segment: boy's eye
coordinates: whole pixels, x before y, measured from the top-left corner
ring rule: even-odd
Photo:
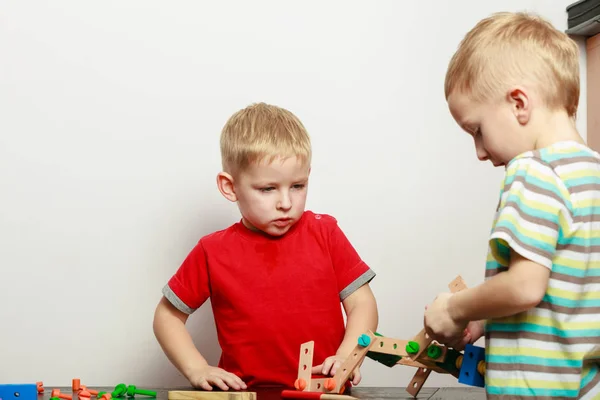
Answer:
[[[305,186],[305,184],[297,184],[292,186],[294,187],[292,188],[297,189],[303,189]]]
[[[272,187],[267,187],[263,188],[258,189],[262,192],[269,192],[274,190],[276,188]]]

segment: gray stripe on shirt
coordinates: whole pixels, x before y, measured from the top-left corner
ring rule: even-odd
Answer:
[[[177,296],[168,285],[163,286],[162,292],[166,299],[170,301],[170,303],[180,311],[186,314],[191,314],[196,310],[189,307]]]
[[[352,282],[345,288],[340,292],[340,299],[342,301],[361,287],[365,284],[370,282],[376,275],[374,271],[369,269],[360,276]]]

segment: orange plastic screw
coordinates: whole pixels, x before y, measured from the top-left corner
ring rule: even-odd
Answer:
[[[44,391],[43,383],[42,381],[38,381],[37,383],[36,381],[37,389],[38,393],[43,393]]]
[[[72,388],[73,392],[75,392],[79,391],[81,387],[80,383],[80,379],[76,378],[75,377],[72,381]]]
[[[329,378],[325,380],[324,385],[325,389],[329,391],[331,391],[335,389],[336,385],[336,383],[335,379],[331,378]]]
[[[294,382],[294,387],[298,390],[303,391],[306,389],[307,383],[304,379],[300,378]]]
[[[78,394],[78,397],[83,400],[88,400],[91,398],[91,394],[89,391],[85,390],[81,390]]]
[[[67,394],[61,393],[59,389],[53,389],[50,397],[55,397],[66,400],[72,400],[72,396]]]

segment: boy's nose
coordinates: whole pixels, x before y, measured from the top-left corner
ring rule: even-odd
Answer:
[[[476,146],[476,150],[477,158],[481,161],[485,161],[489,159],[489,153],[485,150],[483,146],[479,145]]]
[[[287,210],[291,208],[291,200],[289,195],[285,194],[283,195],[282,195],[277,205],[277,207],[278,209]]]

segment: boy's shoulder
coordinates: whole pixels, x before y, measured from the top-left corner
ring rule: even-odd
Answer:
[[[522,153],[513,159],[508,166],[517,166],[526,164],[532,162],[543,164],[554,170],[558,169],[563,166],[570,164],[583,162],[594,163],[600,163],[600,154],[584,144],[573,141],[566,141],[562,142],[558,142],[543,148]]]

